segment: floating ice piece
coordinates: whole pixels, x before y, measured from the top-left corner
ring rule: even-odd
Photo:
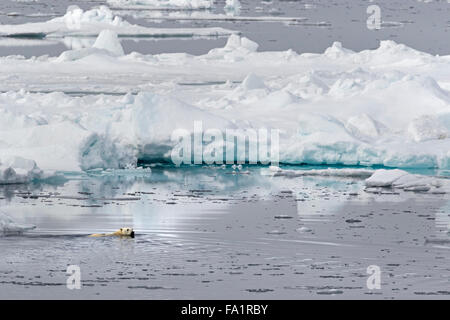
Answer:
[[[230,35],[224,48],[216,48],[209,51],[207,55],[208,58],[222,58],[226,60],[231,60],[235,61],[244,60],[246,55],[256,52],[259,46],[256,42],[252,41],[245,37],[242,37],[236,34]]]
[[[104,49],[112,53],[117,56],[122,56],[124,55],[124,51],[122,45],[121,45],[116,32],[111,30],[103,30],[99,35],[96,40],[93,46],[93,48]]]
[[[31,230],[35,229],[36,227],[32,225],[24,225],[16,223],[12,218],[5,214],[1,212],[0,213],[0,234],[6,235],[11,234],[18,234]]]
[[[9,184],[21,184],[30,182],[34,180],[46,179],[51,177],[55,174],[52,172],[44,172],[37,166],[35,161],[26,159],[19,157],[8,157],[0,159],[0,185]]]
[[[227,44],[226,42],[225,50],[235,50],[240,48],[244,48],[250,52],[256,52],[259,46],[256,42],[252,41],[245,37],[241,37],[237,35],[231,35],[228,39]]]
[[[171,9],[182,10],[210,9],[213,5],[214,0],[107,0],[107,2],[110,6],[114,8],[135,9],[145,9],[150,10],[154,9],[165,10]]]
[[[374,173],[374,170],[366,169],[351,169],[347,168],[337,169],[332,168],[322,169],[300,170],[292,170],[282,169],[276,166],[270,166],[269,169],[262,169],[262,174],[267,175],[276,176],[274,177],[281,176],[292,178],[306,176],[313,176],[336,177],[361,178],[362,179],[369,177]]]
[[[405,171],[397,169],[393,170],[379,169],[369,178],[365,182],[366,186],[370,188],[373,187],[388,187],[402,189],[406,191],[425,192],[431,191],[431,193],[438,194],[446,193],[446,188],[449,184],[449,180],[420,175],[412,174]]]
[[[233,34],[238,32],[218,27],[206,28],[150,28],[131,24],[118,16],[115,16],[109,8],[105,6],[85,11],[76,6],[70,6],[64,16],[55,18],[45,22],[29,23],[17,25],[0,25],[0,36],[15,37],[40,38],[58,38],[68,36],[98,36],[100,32],[106,29],[114,31],[121,37],[131,37],[135,36],[144,37],[192,37],[223,36]]]
[[[391,187],[394,183],[395,181],[404,176],[409,174],[406,171],[397,169],[391,170],[382,169],[375,171],[375,173],[365,181],[366,186],[369,187]]]

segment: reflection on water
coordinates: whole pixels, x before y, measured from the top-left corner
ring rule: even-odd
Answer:
[[[206,167],[176,168],[160,166],[149,169],[102,172],[68,176],[69,180],[58,185],[0,186],[0,204],[3,211],[18,221],[38,225],[36,230],[22,236],[0,237],[1,262],[0,267],[1,298],[8,292],[8,297],[120,298],[302,298],[320,295],[344,297],[415,297],[419,296],[448,297],[450,203],[448,195],[412,193],[371,194],[363,192],[363,180],[331,177],[272,177],[261,175],[259,168],[234,170],[230,167]],[[70,264],[79,264],[83,272],[83,290],[74,293],[65,288],[65,268]],[[379,265],[385,275],[382,280],[383,291],[375,292],[365,289],[366,267],[373,264]],[[111,231],[124,226],[132,226],[137,232],[136,239],[94,238],[85,237],[90,233]]]

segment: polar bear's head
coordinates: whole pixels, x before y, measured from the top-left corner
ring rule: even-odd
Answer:
[[[133,229],[128,227],[123,227],[125,228],[120,228],[119,231],[120,235],[124,236],[128,236],[134,238],[134,236],[135,234]]]

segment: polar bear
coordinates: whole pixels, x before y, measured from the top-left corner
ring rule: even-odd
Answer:
[[[117,231],[113,233],[107,234],[93,234],[89,236],[91,237],[99,237],[112,236],[125,237],[129,237],[134,238],[135,234],[133,229],[129,227],[123,227],[125,228],[121,228]]]

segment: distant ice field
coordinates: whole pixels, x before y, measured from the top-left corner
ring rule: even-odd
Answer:
[[[382,9],[383,26],[381,30],[372,31],[367,28],[366,21],[368,17],[366,11],[370,1],[328,1],[324,0],[312,1],[265,1],[247,0],[241,1],[242,8],[236,17],[269,17],[282,19],[287,17],[306,18],[306,21],[270,21],[222,21],[204,19],[209,15],[225,15],[225,1],[215,1],[210,10],[172,10],[168,11],[148,10],[135,10],[119,8],[115,11],[134,24],[150,27],[166,28],[217,27],[239,30],[246,36],[258,42],[262,51],[292,49],[298,52],[322,52],[334,41],[340,41],[347,48],[357,51],[376,48],[380,40],[391,39],[423,51],[441,55],[450,53],[450,45],[447,40],[449,29],[449,4],[445,1],[418,1],[414,0],[398,1],[381,0],[376,2]],[[36,1],[25,1],[5,0],[0,3],[0,24],[21,24],[27,22],[40,22],[64,15],[68,6],[75,3],[65,0],[57,1],[44,0]],[[125,42],[125,52],[137,51],[143,53],[184,52],[195,54],[203,54],[214,47],[224,45],[225,39],[220,40],[216,43],[205,41],[185,41],[177,39],[162,39],[156,44],[152,41],[141,40],[137,45],[131,42]],[[19,45],[13,48],[0,47],[0,55],[17,53],[28,57],[43,54],[39,46],[24,48]],[[82,9],[86,10],[98,5],[109,5],[106,1],[83,1],[76,2]],[[46,50],[54,55],[66,50],[61,45],[53,45]],[[157,19],[163,17],[181,18],[178,20]],[[187,18],[192,20],[182,20],[183,16]]]

